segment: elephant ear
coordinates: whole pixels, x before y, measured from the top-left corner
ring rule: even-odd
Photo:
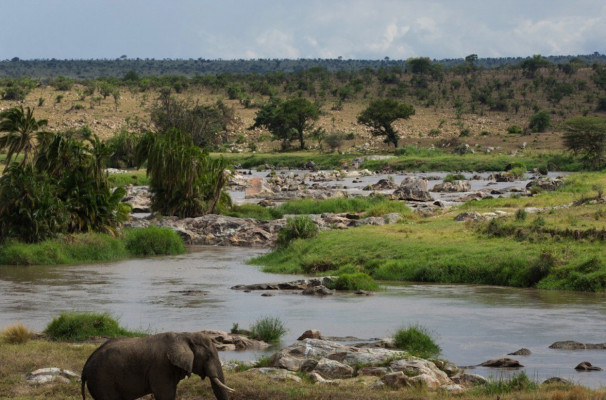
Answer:
[[[176,338],[169,346],[167,352],[167,356],[171,364],[172,364],[182,369],[187,372],[187,376],[190,376],[193,368],[194,354],[187,342],[181,338]]]

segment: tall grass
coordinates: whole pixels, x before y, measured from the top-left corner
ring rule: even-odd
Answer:
[[[250,326],[251,337],[264,341],[268,343],[277,342],[287,331],[283,322],[279,318],[275,317],[263,317]]]
[[[167,254],[179,254],[184,252],[185,248],[182,240],[178,234],[171,230],[152,227],[127,230],[124,238],[110,236],[105,234],[95,233],[78,234],[32,244],[10,241],[0,247],[0,265],[47,265],[70,264],[115,261],[132,257]]]
[[[165,228],[150,226],[151,227],[136,229],[130,229],[125,232],[125,246],[127,251],[134,256],[143,256],[166,255],[181,254],[185,252],[185,247],[182,239],[175,231],[169,228]]]
[[[63,313],[58,317],[54,318],[47,326],[44,332],[50,338],[54,340],[69,341],[83,341],[93,337],[102,337],[143,336],[143,333],[129,331],[119,325],[117,321],[107,313]]]
[[[528,377],[524,371],[512,374],[509,378],[495,380],[491,379],[485,384],[476,388],[473,392],[477,394],[497,396],[503,394],[538,391],[539,385]]]
[[[441,350],[440,346],[435,341],[431,332],[425,327],[418,325],[411,325],[397,330],[393,337],[395,347],[404,350],[413,355],[422,358],[431,358],[436,357],[440,354]]]
[[[21,323],[17,323],[8,326],[0,332],[0,342],[11,344],[22,344],[27,342],[33,337],[33,333]]]

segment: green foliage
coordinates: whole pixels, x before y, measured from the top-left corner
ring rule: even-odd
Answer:
[[[530,117],[529,126],[530,130],[535,133],[540,132],[545,132],[547,128],[549,128],[551,124],[550,119],[550,115],[548,111],[544,110],[540,110],[534,114]]]
[[[461,174],[448,174],[443,180],[443,182],[452,182],[460,180],[466,180],[465,176]]]
[[[516,125],[512,125],[508,127],[507,131],[511,134],[519,134],[523,132],[521,127],[520,127]]]
[[[565,121],[564,125],[566,132],[564,136],[564,143],[566,147],[576,155],[580,155],[586,167],[595,170],[599,170],[606,165],[606,119],[598,117],[576,117]]]
[[[355,273],[344,273],[340,275],[334,283],[334,286],[330,289],[343,290],[349,290],[351,291],[356,290],[361,290],[374,291],[378,290],[379,286],[373,278],[367,274],[362,272],[357,272]]]
[[[256,115],[254,124],[249,128],[263,127],[268,130],[277,138],[287,142],[295,138],[299,139],[300,147],[303,150],[305,146],[304,137],[305,133],[312,130],[314,126],[313,122],[319,119],[319,107],[315,104],[304,98],[300,97],[296,97],[284,101],[275,98],[263,105]]]
[[[173,230],[169,228],[163,228],[151,226],[146,228],[132,229],[127,230],[124,235],[125,239],[125,246],[127,250],[131,255],[138,256],[171,255],[184,253],[185,249],[183,241],[179,235]]]
[[[333,132],[329,134],[328,134],[325,139],[325,143],[327,144],[331,151],[335,151],[340,149],[343,145],[345,141],[345,136],[343,133],[339,132]]]
[[[135,132],[131,132],[126,129],[122,129],[111,137],[107,142],[107,145],[112,153],[108,160],[108,167],[123,169],[128,168],[133,168],[137,165],[135,161],[136,155],[136,149],[138,144],[141,139],[141,135]]]
[[[424,327],[419,325],[412,325],[398,329],[393,337],[395,347],[406,351],[414,356],[422,358],[435,358],[440,354],[441,350],[440,346],[435,341],[431,332]]]
[[[47,125],[47,120],[36,120],[34,117],[34,109],[27,107],[19,106],[0,112],[0,132],[6,132],[6,134],[0,137],[0,150],[7,149],[7,154],[5,160],[6,167],[10,164],[13,157],[21,153],[23,154],[21,165],[29,163],[36,157],[37,153],[36,142],[43,143],[46,134],[38,131]]]
[[[521,208],[516,211],[515,216],[516,221],[525,221],[527,217],[527,213],[528,214],[525,209]]]
[[[415,114],[414,108],[411,104],[401,103],[393,99],[378,99],[372,101],[367,108],[358,115],[358,123],[365,125],[371,128],[371,133],[375,136],[385,136],[384,143],[392,143],[396,149],[398,146],[398,136],[397,132],[392,125],[397,119],[406,119]]]
[[[28,329],[20,322],[19,323],[8,326],[1,331],[0,332],[0,343],[15,344],[23,344],[28,342],[35,334]]]
[[[137,165],[147,164],[147,173],[150,178],[150,189],[152,193],[152,209],[159,212],[163,215],[175,215],[181,217],[192,217],[214,212],[220,201],[224,200],[223,188],[226,182],[224,171],[229,162],[222,158],[217,159],[211,159],[208,154],[195,145],[191,136],[175,128],[162,132],[149,132],[144,135],[137,148]]]
[[[518,373],[514,373],[509,377],[496,380],[489,380],[489,382],[475,389],[474,392],[481,395],[497,396],[514,392],[525,392],[536,391],[539,389],[539,385],[528,377],[524,371]]]
[[[131,332],[119,326],[118,322],[107,313],[72,313],[64,312],[58,317],[54,318],[47,326],[44,332],[53,340],[64,341],[84,341],[90,338],[107,337],[122,337],[143,336],[143,334],[135,332]]]
[[[228,210],[223,211],[222,214],[235,217],[242,218],[253,218],[259,220],[269,220],[278,219],[283,217],[283,212],[278,209],[270,207],[263,207],[259,205],[253,204],[244,204],[239,206],[235,205]]]
[[[287,332],[283,322],[277,317],[263,317],[250,326],[250,334],[253,338],[264,341],[268,343],[278,342],[283,335]]]
[[[278,238],[277,242],[279,246],[283,247],[287,245],[292,241],[296,239],[307,239],[315,237],[318,233],[318,227],[310,217],[306,215],[302,216],[297,216],[293,218],[288,218],[287,221],[286,226],[278,232]]]

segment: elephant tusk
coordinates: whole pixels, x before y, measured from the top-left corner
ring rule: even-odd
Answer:
[[[223,383],[216,377],[212,377],[211,380],[218,386],[230,392],[235,392],[235,390],[227,386]]]

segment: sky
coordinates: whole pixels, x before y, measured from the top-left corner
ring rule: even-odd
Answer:
[[[17,57],[24,59],[113,59],[125,55],[129,58],[182,59],[332,58],[357,59],[406,59],[411,57],[462,58],[472,53],[481,57],[525,57],[535,55],[573,55],[606,52],[606,0],[282,0],[0,0],[0,61]]]

